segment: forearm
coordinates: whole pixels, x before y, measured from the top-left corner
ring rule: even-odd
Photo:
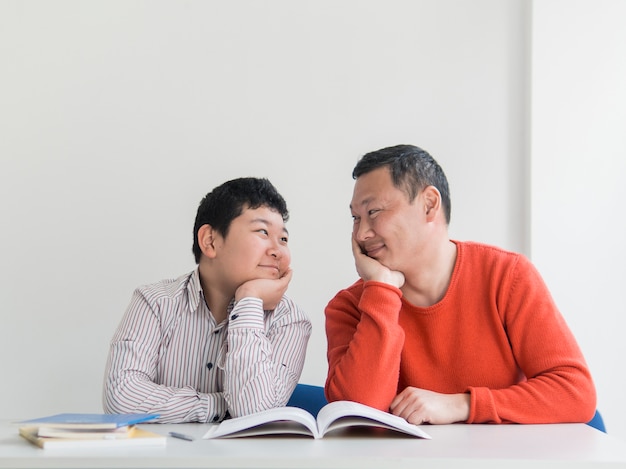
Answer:
[[[224,365],[225,378],[224,385],[224,394],[231,416],[236,417],[286,405],[299,379],[304,364],[306,348],[310,334],[310,324],[291,302],[281,302],[273,314],[280,318],[271,330],[266,330],[262,300],[254,298],[243,298],[230,315],[228,337],[228,351]]]
[[[161,416],[157,421],[161,423],[209,422],[222,419],[226,413],[226,403],[221,393],[200,393],[190,386],[179,388],[156,384],[143,374],[128,370],[108,371],[104,386],[103,399],[103,406],[106,413],[157,413]]]
[[[585,366],[564,366],[546,372],[527,381],[502,389],[490,389],[482,387],[469,388],[471,395],[469,423],[566,423],[577,422],[584,423],[590,420],[595,412],[596,396],[594,384]]]
[[[370,283],[364,289],[363,294],[359,300],[352,299],[344,292],[331,301],[326,310],[326,328],[328,343],[329,372],[326,384],[326,393],[329,400],[353,400],[386,411],[397,392],[402,347],[404,343],[404,332],[398,323],[398,319],[401,303],[399,290],[379,283]]]

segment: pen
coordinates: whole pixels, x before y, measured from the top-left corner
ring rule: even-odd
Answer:
[[[169,432],[169,436],[171,436],[175,438],[181,439],[189,441],[193,441],[194,439],[193,437],[182,433],[174,432]]]

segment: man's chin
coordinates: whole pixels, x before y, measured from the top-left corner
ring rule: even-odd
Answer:
[[[279,271],[272,269],[263,269],[258,275],[255,279],[275,280],[281,277],[282,275]]]
[[[378,252],[376,252],[372,254],[365,254],[369,257],[375,260],[382,265],[388,268],[389,268],[388,263],[387,261],[386,263],[385,257],[382,253]]]
[[[379,257],[375,258],[373,258],[383,266],[392,271],[399,271],[398,267],[393,264],[393,262],[391,262],[383,256],[377,256]]]

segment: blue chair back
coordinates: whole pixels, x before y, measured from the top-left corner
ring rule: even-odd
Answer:
[[[298,383],[287,404],[287,406],[298,407],[306,410],[314,416],[316,417],[321,408],[328,403],[325,397],[323,387],[319,386]]]
[[[596,410],[595,414],[591,421],[590,421],[586,424],[601,431],[605,433],[607,433],[603,419],[599,411]]]

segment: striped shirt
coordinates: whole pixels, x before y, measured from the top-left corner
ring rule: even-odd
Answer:
[[[274,311],[264,311],[261,299],[249,297],[229,305],[227,318],[218,325],[206,304],[197,269],[174,280],[165,280],[151,285],[139,287],[134,293],[130,304],[112,340],[106,368],[103,395],[104,411],[111,413],[159,413],[159,422],[215,422],[223,420],[228,414],[235,417],[286,404],[299,379],[304,364],[306,349],[311,330],[310,320],[297,305],[284,296]]]

